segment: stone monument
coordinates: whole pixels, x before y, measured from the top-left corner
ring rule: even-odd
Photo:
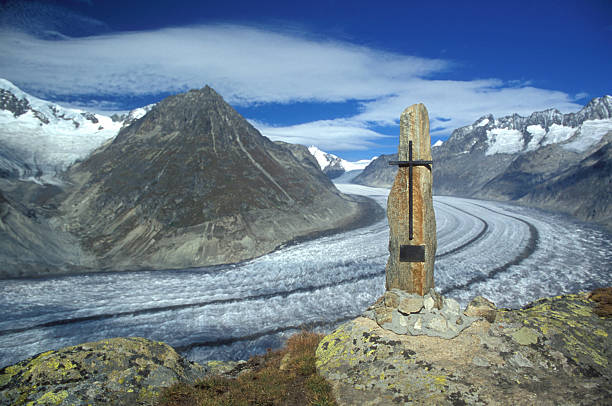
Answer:
[[[391,161],[390,165],[399,165],[398,171],[388,198],[387,215],[390,229],[389,246],[389,257],[386,267],[386,292],[376,303],[366,310],[364,316],[373,319],[383,328],[399,334],[436,336],[449,339],[456,336],[478,318],[462,312],[458,301],[440,296],[434,289],[434,260],[437,246],[435,217],[432,192],[432,161],[428,114],[424,104],[416,104],[405,109],[400,118],[400,135],[398,155],[398,161]]]
[[[399,161],[392,161],[390,164],[399,166],[388,200],[387,213],[390,230],[389,250],[390,254],[386,268],[386,289],[390,290],[395,288],[422,296],[434,288],[434,260],[437,246],[435,216],[433,207],[432,186],[432,159],[428,112],[423,104],[415,104],[405,109],[400,118],[400,136],[398,154]]]

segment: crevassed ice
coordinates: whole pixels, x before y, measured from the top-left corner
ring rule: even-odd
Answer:
[[[110,117],[98,114],[93,114],[99,122],[93,123],[82,115],[85,111],[77,109],[65,108],[57,104],[39,99],[22,91],[8,81],[0,79],[0,88],[8,90],[19,99],[26,99],[32,108],[42,114],[50,122],[44,123],[30,110],[23,114],[16,117],[10,112],[5,110],[0,110],[0,141],[15,155],[13,159],[22,160],[32,166],[42,169],[43,175],[52,179],[56,172],[64,169],[77,160],[83,158],[96,148],[115,136],[121,127],[122,123],[113,121]]]
[[[539,125],[529,125],[526,130],[530,133],[532,137],[527,147],[527,151],[535,150],[539,148],[540,141],[543,139],[547,131]]]
[[[499,129],[487,130],[487,140],[489,147],[486,152],[486,155],[493,155],[499,153],[503,153],[510,154],[520,152],[523,148],[523,137],[520,131],[512,129],[508,129],[498,128]]]
[[[577,130],[576,128],[569,127],[556,124],[552,124],[549,129],[543,140],[541,145],[546,145],[558,143],[563,142],[567,140],[573,136]]]
[[[564,149],[577,152],[584,152],[590,147],[598,143],[607,132],[612,131],[612,119],[605,119],[603,120],[590,120],[584,121],[575,140],[563,145]]]

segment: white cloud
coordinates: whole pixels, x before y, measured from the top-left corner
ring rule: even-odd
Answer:
[[[261,102],[328,101],[343,101],[349,99],[370,99],[394,92],[397,81],[430,74],[447,66],[445,61],[394,54],[341,42],[319,41],[247,27],[223,25],[214,25],[125,33],[52,41],[38,39],[28,35],[5,31],[0,34],[0,52],[4,56],[0,62],[0,74],[10,80],[28,84],[32,88],[58,95],[90,94],[113,95],[131,94],[136,95],[176,92],[209,84],[232,103],[246,104]]]
[[[365,150],[376,146],[375,140],[388,137],[367,128],[365,123],[361,121],[352,119],[337,119],[335,120],[323,120],[290,126],[277,127],[253,120],[249,120],[262,134],[273,140],[279,140],[287,142],[308,145],[315,145],[324,150]]]
[[[361,103],[361,113],[351,118],[313,122],[284,127],[255,123],[262,132],[270,138],[315,145],[323,149],[365,149],[374,145],[383,136],[372,129],[374,125],[396,125],[401,111],[415,102],[424,102],[430,112],[432,135],[446,135],[459,126],[470,124],[482,115],[490,113],[499,116],[515,113],[525,115],[538,110],[555,107],[563,111],[576,111],[581,107],[563,92],[536,88],[525,82],[504,82],[498,79],[452,80],[433,79],[452,67],[450,61],[417,57],[382,51],[345,42],[309,38],[305,36],[236,25],[208,25],[140,32],[128,32],[78,38],[44,40],[25,34],[6,30],[0,32],[0,75],[43,97],[91,96],[97,102],[123,95],[138,96],[180,92],[209,84],[231,104],[244,105],[273,102],[288,103],[303,101],[324,102],[356,100]]]
[[[423,102],[428,109],[430,116],[432,135],[449,133],[454,129],[472,123],[481,116],[489,113],[499,117],[515,113],[526,116],[533,112],[555,107],[564,112],[576,111],[583,106],[572,102],[569,96],[562,92],[536,88],[527,86],[519,87],[506,87],[502,81],[496,80],[454,81],[416,79],[398,88],[397,94],[390,97],[384,97],[364,104],[364,111],[354,119],[383,124],[390,124],[396,122],[404,108],[416,102]]]

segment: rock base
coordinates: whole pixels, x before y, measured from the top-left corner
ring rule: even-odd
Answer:
[[[422,335],[397,334],[381,327],[371,319],[360,317],[342,325],[321,341],[316,354],[318,371],[332,384],[334,395],[340,406],[395,405],[401,404],[432,405],[608,405],[612,397],[612,353],[609,348],[612,335],[612,318],[599,316],[594,311],[597,304],[585,294],[578,294],[542,299],[518,310],[497,309],[494,323],[489,322],[487,317],[491,318],[487,301],[474,300],[472,308],[485,313],[452,340]]]
[[[396,289],[390,289],[378,301],[364,312],[363,316],[374,321],[382,328],[403,335],[424,335],[449,339],[453,338],[468,327],[482,315],[472,312],[467,314],[468,307],[465,314],[461,311],[459,303],[453,299],[441,297],[433,288],[424,296],[409,293]]]

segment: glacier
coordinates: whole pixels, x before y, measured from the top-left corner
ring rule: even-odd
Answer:
[[[270,254],[243,263],[194,269],[83,274],[70,276],[1,280],[0,286],[0,367],[47,350],[118,336],[140,336],[169,343],[193,361],[241,359],[279,347],[287,336],[306,327],[327,332],[342,322],[360,314],[384,292],[384,271],[388,253],[388,223],[383,220],[366,227],[284,247]],[[596,227],[561,215],[503,203],[435,195],[434,200],[437,222],[438,248],[435,269],[436,288],[445,295],[455,298],[464,306],[476,295],[483,295],[502,307],[519,307],[536,298],[612,285],[612,235]],[[369,196],[385,207],[389,190],[349,184],[336,184],[342,192]]]
[[[148,105],[128,112],[117,119],[101,114],[93,113],[78,109],[67,108],[57,104],[37,98],[23,91],[9,81],[0,78],[0,171],[23,180],[33,181],[37,183],[61,184],[61,173],[76,161],[86,158],[91,152],[113,139],[124,126],[128,125],[142,117],[153,108],[155,104]]]

